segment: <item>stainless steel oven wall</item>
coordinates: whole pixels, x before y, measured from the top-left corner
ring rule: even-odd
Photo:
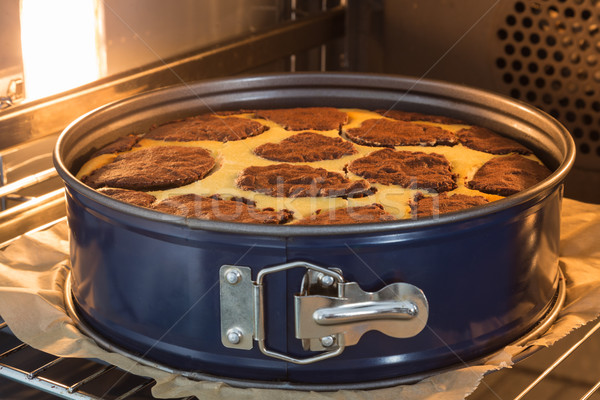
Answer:
[[[179,58],[196,49],[217,46],[242,37],[275,28],[283,22],[299,20],[340,5],[340,0],[172,0],[129,0],[125,1],[104,0],[103,9],[106,43],[107,74],[112,75],[137,68],[144,65],[160,63],[174,58]],[[267,72],[293,70],[312,70],[339,69],[340,53],[343,49],[343,40],[338,43],[327,43],[327,47],[321,47],[297,54],[289,59],[282,59],[266,68],[258,69],[257,72]]]
[[[0,60],[0,111],[22,97],[22,83],[23,71],[21,59],[21,46],[20,31],[19,8],[19,0],[4,0],[0,6],[0,26],[2,30],[0,37],[0,47],[1,51]]]
[[[577,147],[577,159],[566,185],[566,196],[590,202],[600,202],[600,2],[596,0],[566,1],[562,0],[529,1],[513,0],[349,0],[348,49],[348,61],[351,69],[364,72],[379,72],[401,74],[431,79],[437,79],[469,85],[504,94],[531,104],[554,116],[566,126],[574,137]]]
[[[159,63],[203,47],[219,44],[245,34],[249,34],[274,27],[289,18],[290,13],[289,0],[172,0],[168,1],[156,0],[128,0],[124,1],[106,0],[101,3],[102,29],[105,45],[103,50],[106,60],[105,77],[138,68],[150,64]],[[1,7],[0,20],[1,31],[0,46],[2,53],[0,60],[0,96],[5,102],[15,96],[16,81],[22,83],[23,73],[23,63],[21,55],[19,0],[4,0]]]
[[[289,18],[289,9],[285,0],[136,0],[105,0],[103,4],[104,12],[106,43],[107,71],[109,75],[133,69],[145,65],[160,62],[165,59],[172,58],[199,48],[222,43],[245,34],[250,34],[273,27]]]
[[[44,136],[57,133],[78,116],[110,102],[142,92],[174,84],[243,73],[272,72],[295,70],[337,70],[343,59],[339,53],[343,48],[343,36],[345,32],[345,8],[336,0],[324,3],[320,0],[273,0],[233,1],[199,0],[195,2],[174,1],[153,3],[132,0],[124,2],[106,3],[105,16],[109,51],[107,56],[110,74],[92,83],[42,99],[25,102],[0,110],[0,150],[4,149]],[[171,21],[145,25],[142,21],[147,14],[159,15]],[[182,14],[194,14],[181,22],[179,29],[172,32],[162,31],[175,25]],[[273,25],[273,12],[280,12],[278,23]],[[203,24],[211,28],[192,28],[194,24]],[[202,38],[202,29],[213,32]],[[241,27],[229,25],[234,23],[242,23]],[[228,15],[225,4],[230,6]],[[323,55],[328,57],[323,63]],[[146,18],[153,21],[157,18]]]

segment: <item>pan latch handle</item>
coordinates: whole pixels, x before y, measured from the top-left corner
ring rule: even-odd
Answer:
[[[251,268],[225,265],[220,269],[221,297],[221,334],[223,346],[249,350],[256,343],[263,354],[295,364],[307,364],[340,355],[345,347],[357,344],[363,334],[371,330],[377,330],[389,336],[403,338],[415,336],[425,327],[428,316],[428,303],[422,291],[414,286],[406,283],[393,283],[376,292],[364,292],[356,282],[345,282],[340,270],[324,268],[307,262],[299,261],[263,269],[258,273],[256,281],[251,281]],[[321,351],[316,355],[301,359],[272,351],[266,347],[265,329],[264,280],[266,275],[287,270],[294,268],[303,268],[307,270],[301,285],[300,293],[294,296],[295,308],[295,337],[302,340],[304,350]]]

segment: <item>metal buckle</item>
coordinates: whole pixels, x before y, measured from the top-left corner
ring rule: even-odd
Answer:
[[[223,345],[230,348],[252,349],[254,339],[263,354],[278,359],[297,364],[308,364],[340,355],[346,346],[355,345],[364,333],[370,330],[378,330],[389,336],[403,338],[415,336],[425,327],[428,316],[428,303],[422,291],[414,286],[406,283],[396,283],[386,286],[377,292],[364,292],[356,282],[345,282],[340,270],[321,267],[304,261],[297,261],[263,269],[257,274],[256,282],[251,281],[251,268],[225,265],[220,268],[221,336]],[[294,268],[306,268],[307,272],[301,285],[301,293],[295,296],[295,336],[302,341],[304,349],[323,352],[307,358],[297,358],[269,350],[265,344],[265,319],[263,289],[264,276]]]

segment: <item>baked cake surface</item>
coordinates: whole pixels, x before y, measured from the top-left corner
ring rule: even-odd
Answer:
[[[184,217],[249,223],[317,225],[380,222],[401,219],[433,218],[445,213],[483,205],[521,191],[544,179],[551,173],[525,146],[483,127],[471,126],[453,118],[394,110],[369,110],[312,107],[268,110],[241,110],[199,115],[153,127],[147,132],[129,134],[96,150],[76,175],[80,180],[103,194],[134,205]]]

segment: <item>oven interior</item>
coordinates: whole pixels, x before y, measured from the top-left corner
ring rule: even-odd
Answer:
[[[5,0],[0,7],[0,23],[5,29],[0,41],[5,51],[0,59],[0,242],[3,248],[22,233],[42,228],[65,216],[62,184],[52,166],[51,153],[58,135],[72,120],[103,104],[149,90],[202,79],[256,73],[306,71],[348,71],[395,74],[460,83],[509,96],[539,108],[561,121],[571,133],[577,146],[577,159],[565,185],[565,196],[582,201],[600,204],[600,0],[480,1],[398,0],[215,0],[162,2],[158,0],[92,1],[101,24],[95,33],[102,38],[100,76],[91,82],[36,99],[29,99],[21,41],[21,12],[27,0]],[[93,360],[60,359],[22,345],[4,324],[0,332],[0,397],[7,398],[149,398],[152,382]],[[470,399],[515,398],[536,378],[541,381],[524,398],[592,398],[598,377],[594,361],[600,353],[600,338],[593,334],[597,326],[581,328],[551,348],[539,352],[519,363],[516,367],[487,376]],[[567,358],[546,376],[543,372],[562,357]],[[569,358],[571,345],[578,347]]]

